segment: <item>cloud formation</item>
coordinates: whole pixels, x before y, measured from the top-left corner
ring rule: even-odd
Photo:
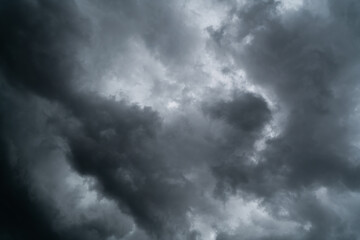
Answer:
[[[360,235],[358,228],[359,169],[358,83],[360,7],[356,1],[320,1],[316,4],[309,1],[207,1],[171,3],[167,1],[91,1],[19,0],[0,3],[0,148],[1,168],[0,233],[0,239],[75,239],[105,240],[126,239],[147,240],[154,239],[223,240],[246,239],[357,239]]]

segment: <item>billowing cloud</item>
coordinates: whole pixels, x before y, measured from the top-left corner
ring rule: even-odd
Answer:
[[[354,236],[348,222],[341,220],[342,216],[334,213],[315,200],[302,200],[304,193],[323,187],[343,190],[357,191],[359,184],[357,176],[359,171],[356,157],[357,153],[357,105],[356,100],[358,85],[356,80],[357,50],[359,46],[357,42],[358,35],[355,27],[358,17],[352,1],[344,1],[340,3],[330,0],[326,5],[327,9],[312,9],[311,3],[304,3],[303,8],[281,14],[279,8],[280,2],[272,1],[262,1],[233,7],[232,16],[217,30],[209,29],[218,51],[224,51],[235,62],[234,67],[244,68],[248,76],[254,83],[258,84],[274,97],[276,103],[286,116],[285,124],[281,128],[281,134],[267,142],[265,149],[261,151],[261,161],[254,165],[247,166],[239,159],[226,167],[227,171],[222,173],[224,180],[236,184],[235,188],[264,198],[272,209],[280,207],[279,196],[290,202],[297,201],[301,202],[290,208],[292,217],[299,217],[310,220],[311,228],[304,238],[317,239],[335,239],[339,238],[352,239]]]
[[[250,1],[182,1],[175,3],[161,0],[151,1],[89,1],[20,0],[1,3],[0,10],[0,114],[0,155],[1,161],[0,239],[127,239],[131,240],[170,239],[208,240],[261,239],[357,239],[360,235],[358,228],[359,172],[358,84],[359,44],[359,4],[355,1],[278,1],[272,0]]]

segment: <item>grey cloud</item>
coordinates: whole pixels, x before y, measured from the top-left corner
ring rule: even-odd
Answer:
[[[1,123],[2,143],[1,147],[2,153],[2,175],[1,184],[4,192],[1,202],[1,237],[12,239],[36,239],[40,238],[55,239],[105,239],[110,236],[121,237],[131,230],[128,220],[116,205],[104,205],[97,201],[93,204],[96,210],[82,207],[82,198],[87,198],[83,194],[82,187],[79,191],[67,183],[71,176],[66,163],[66,143],[63,138],[59,136],[57,126],[52,124],[50,119],[54,117],[62,118],[72,125],[73,120],[65,113],[62,107],[35,96],[31,95],[22,96],[19,92],[11,88],[2,81],[1,101],[1,112],[6,114]]]
[[[247,3],[239,10],[234,10],[233,15],[239,19],[225,22],[218,30],[210,30],[219,52],[224,51],[234,58],[238,67],[245,70],[249,79],[273,93],[276,97],[276,104],[287,114],[286,123],[280,135],[266,143],[266,148],[260,153],[262,161],[254,165],[243,164],[241,158],[230,163],[220,165],[221,175],[226,177],[219,181],[231,182],[235,188],[264,197],[264,201],[268,201],[283,191],[296,193],[304,189],[311,189],[321,185],[341,189],[345,187],[355,190],[359,189],[358,160],[354,155],[357,151],[353,144],[356,137],[355,128],[356,104],[354,100],[358,94],[358,85],[355,74],[358,63],[358,38],[356,28],[358,14],[353,1],[328,2],[330,15],[326,17],[318,15],[305,6],[289,15],[283,14],[276,10],[280,4],[275,1],[260,1],[255,3]],[[347,221],[342,230],[338,227],[340,219],[324,224],[329,210],[321,210],[321,205],[304,207],[311,212],[305,213],[305,209],[298,210],[297,214],[305,214],[315,226],[305,238],[314,239],[347,238]],[[314,211],[324,212],[324,220],[315,219]],[[250,42],[244,44],[244,37],[251,37]],[[334,231],[334,235],[325,236],[328,231]],[[296,197],[292,197],[293,201],[301,201]],[[237,41],[239,45],[229,44]],[[277,205],[275,200],[273,207]]]
[[[194,54],[198,49],[201,39],[198,26],[192,26],[184,6],[166,1],[77,1],[59,2],[52,0],[2,2],[0,9],[0,74],[0,128],[1,186],[7,193],[0,201],[0,239],[204,239],[207,233],[219,240],[252,239],[358,239],[357,219],[345,207],[355,206],[360,182],[358,160],[358,114],[359,14],[356,1],[327,1],[326,10],[316,10],[308,1],[299,9],[283,12],[281,2],[269,0],[249,1],[239,4],[234,1],[222,1],[230,10],[220,26],[209,27],[208,58],[219,57],[208,61],[212,64],[220,62],[219,69],[195,68]],[[155,79],[152,94],[161,92],[171,100],[171,88],[183,90],[185,99],[177,99],[180,106],[168,111],[170,118],[154,108],[136,105],[122,96],[118,99],[103,96],[95,89],[105,83],[104,74],[111,70],[127,79],[138,67],[136,60],[128,61],[133,49],[127,49],[134,42],[142,44],[151,58],[177,77],[170,81]],[[247,234],[222,207],[234,196],[264,208],[263,219],[248,219],[252,224],[265,234]],[[198,84],[196,77],[232,78],[239,69],[244,71],[249,85],[258,86],[261,91],[232,88],[226,99],[215,95],[221,92],[217,87]],[[209,88],[211,93],[187,99],[199,92],[198,87]],[[82,201],[90,201],[84,192],[96,194],[90,205],[80,205]],[[215,220],[231,218],[223,230]],[[285,231],[286,220],[295,226],[293,234]],[[80,179],[92,179],[92,183],[82,183]],[[278,229],[271,221],[278,221]],[[152,68],[144,72],[152,74]],[[275,133],[274,126],[281,130]],[[343,201],[348,196],[352,201]]]
[[[212,117],[216,119],[223,119],[227,122],[235,127],[240,129],[246,132],[258,130],[262,128],[266,122],[268,122],[270,118],[270,111],[265,100],[258,96],[254,95],[250,93],[235,93],[235,95],[231,101],[222,101],[218,102],[211,106],[205,107],[205,111]]]
[[[192,54],[196,49],[199,43],[199,33],[195,26],[182,20],[187,17],[181,10],[181,5],[186,3],[178,3],[174,4],[167,1],[159,0],[150,2],[142,1],[138,2],[130,1],[115,1],[111,0],[100,2],[95,0],[93,1],[79,1],[80,8],[89,19],[91,23],[91,37],[89,43],[88,48],[82,53],[88,68],[91,72],[91,77],[95,76],[100,77],[112,64],[120,77],[127,69],[127,65],[130,44],[138,41],[145,44],[146,48],[153,53],[156,58],[161,60],[166,68],[176,68],[176,66],[186,64]],[[96,77],[94,81],[100,81]],[[94,75],[97,71],[100,73]]]
[[[283,23],[280,16],[268,22],[261,24],[262,28],[251,33],[254,37],[253,41],[240,52],[235,53],[240,65],[244,67],[249,75],[256,83],[272,88],[276,93],[280,105],[288,114],[287,125],[284,132],[276,139],[268,143],[268,149],[263,153],[270,159],[262,164],[269,165],[265,171],[269,171],[271,165],[283,166],[288,171],[289,177],[286,184],[308,184],[315,180],[321,180],[342,179],[346,182],[356,171],[348,161],[346,155],[351,153],[348,139],[351,135],[347,129],[353,123],[345,118],[352,114],[352,97],[357,91],[348,87],[356,82],[344,72],[355,58],[354,53],[350,47],[357,48],[356,42],[349,42],[352,38],[345,38],[346,34],[352,34],[340,28],[338,34],[333,33],[335,26],[339,23],[317,19],[325,23],[309,24],[316,19],[309,13],[304,10],[299,10],[304,12],[306,19],[300,15],[295,16],[290,25]],[[344,172],[343,176],[338,176],[341,168]],[[349,182],[355,183],[352,178]],[[346,91],[341,93],[337,91]]]
[[[55,129],[53,134],[63,139],[71,166],[81,175],[94,177],[98,183],[97,191],[104,196],[114,200],[120,209],[134,218],[137,224],[146,231],[151,237],[159,239],[192,236],[186,218],[192,188],[182,174],[166,164],[156,145],[156,136],[162,124],[157,113],[148,107],[142,108],[123,101],[102,98],[92,93],[84,93],[74,89],[77,79],[83,71],[77,54],[81,44],[88,44],[86,40],[88,19],[84,19],[75,2],[59,3],[53,1],[19,2],[4,3],[2,7],[1,46],[1,69],[6,80],[3,84],[7,89],[14,87],[18,90],[5,90],[1,93],[6,97],[6,91],[12,91],[20,98],[22,90],[30,99],[35,94],[64,108],[65,113],[49,114],[48,123]],[[10,218],[8,228],[12,227],[21,231],[30,238],[43,238],[52,239],[56,237],[74,239],[82,238],[91,239],[101,239],[117,235],[117,230],[109,226],[106,219],[84,220],[79,227],[67,228],[69,232],[60,232],[46,224],[52,217],[53,213],[45,209],[29,210],[40,201],[25,198],[18,200],[14,195],[15,201],[9,199],[9,203],[14,204],[19,201],[29,212],[26,222],[18,223],[16,219],[20,217],[18,212],[11,213],[4,212],[2,219]],[[10,141],[14,141],[19,152],[24,151],[25,147],[18,144],[17,137],[23,132],[8,122],[3,127],[10,124],[14,128],[7,137]],[[127,9],[136,11],[129,16],[135,17],[138,6],[130,1]],[[149,34],[148,44],[152,49],[158,48],[150,44],[158,41],[150,36],[156,32]],[[168,19],[165,4],[158,6]],[[21,124],[25,127],[31,127],[30,123],[17,121],[13,124]],[[37,226],[28,228],[27,223],[34,219]],[[39,113],[34,112],[27,117],[35,120]],[[171,20],[163,23],[176,25],[178,21]],[[12,189],[11,180],[7,184],[4,180],[5,187]],[[13,107],[20,111],[26,107],[21,105]],[[8,149],[9,145],[4,143],[2,148]],[[7,165],[4,171],[12,172]],[[4,164],[11,164],[4,157]],[[8,120],[13,113],[11,108]],[[6,113],[6,107],[1,113]],[[45,214],[44,221],[41,214]],[[13,236],[13,231],[8,232]],[[155,15],[156,11],[150,13]]]

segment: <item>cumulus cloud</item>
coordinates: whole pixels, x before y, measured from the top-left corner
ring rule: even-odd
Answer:
[[[1,168],[0,183],[3,193],[0,202],[0,239],[132,239],[136,240],[165,239],[213,240],[254,239],[357,239],[360,234],[357,228],[358,217],[356,211],[360,185],[358,157],[359,134],[358,118],[359,10],[357,1],[278,1],[272,0],[250,1],[199,1],[195,3],[162,1],[89,1],[20,0],[1,3],[0,12],[0,148]]]

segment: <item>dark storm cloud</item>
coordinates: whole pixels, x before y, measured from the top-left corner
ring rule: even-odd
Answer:
[[[12,90],[1,80],[1,102],[0,106],[1,114],[0,128],[1,136],[0,155],[1,163],[1,178],[0,182],[2,191],[2,196],[0,202],[0,207],[1,211],[0,218],[1,223],[0,232],[1,239],[36,239],[41,238],[56,239],[60,239],[58,234],[54,230],[52,224],[48,221],[50,216],[55,213],[51,207],[40,203],[33,194],[32,190],[24,179],[27,179],[28,175],[24,165],[25,163],[22,159],[23,155],[19,154],[15,145],[20,141],[32,137],[28,131],[20,131],[27,129],[31,124],[18,125],[20,122],[24,121],[23,117],[27,116],[26,111],[23,107],[23,102],[17,96],[12,94]],[[14,109],[16,109],[20,112],[15,113]],[[17,132],[13,129],[21,130]],[[13,125],[12,121],[17,123]],[[30,119],[26,121],[32,122]],[[43,210],[47,207],[47,211]],[[19,137],[19,132],[22,134]]]
[[[1,143],[0,155],[1,159],[1,177],[0,184],[3,193],[0,202],[1,207],[0,222],[1,225],[0,230],[0,239],[37,239],[41,238],[52,239],[60,239],[56,233],[52,230],[52,226],[49,223],[47,213],[44,213],[42,206],[35,202],[32,198],[28,188],[17,175],[21,175],[21,172],[17,171],[11,166],[9,156],[10,154],[5,147],[7,142],[2,138]]]
[[[74,69],[79,66],[74,59],[74,55],[76,51],[76,45],[81,37],[81,32],[79,26],[74,2],[59,3],[54,1],[9,1],[2,3],[1,10],[1,69],[4,76],[9,79],[9,83],[21,88],[29,89],[41,95],[52,99],[65,98],[70,89],[70,80],[75,77],[77,71]]]
[[[268,143],[269,148],[265,154],[272,159],[263,163],[270,165],[263,170],[271,173],[270,166],[274,165],[278,167],[283,166],[289,176],[285,184],[289,186],[308,185],[314,181],[318,181],[326,183],[338,180],[342,181],[350,187],[356,187],[358,181],[354,178],[357,171],[350,159],[351,150],[349,142],[351,137],[350,128],[353,123],[349,118],[354,112],[355,104],[352,99],[356,93],[356,79],[345,71],[354,71],[351,66],[356,64],[358,44],[351,28],[336,18],[324,19],[315,16],[304,10],[294,16],[285,16],[287,23],[279,16],[268,15],[268,20],[260,22],[259,26],[253,26],[247,34],[251,34],[253,38],[251,43],[235,53],[240,66],[244,67],[251,78],[258,84],[264,85],[275,92],[280,105],[288,112],[287,125],[283,133],[276,139]],[[240,26],[250,19],[240,13]],[[270,8],[272,12],[277,2],[273,2]],[[236,32],[234,37],[239,37]],[[261,14],[261,18],[267,17]]]
[[[328,1],[329,11],[325,9],[312,10],[310,5],[292,12],[281,14],[279,8],[281,4],[276,1],[250,1],[238,9],[234,7],[228,20],[218,29],[209,31],[213,38],[220,54],[226,52],[235,59],[237,66],[244,69],[252,81],[275,95],[276,103],[287,114],[286,124],[278,137],[266,143],[266,148],[261,153],[262,162],[252,165],[246,165],[241,158],[221,166],[223,178],[219,180],[237,189],[264,197],[266,201],[283,192],[297,193],[320,186],[344,188],[359,190],[360,184],[357,151],[354,145],[357,129],[354,119],[357,115],[358,77],[359,48],[358,21],[360,14],[355,1]],[[324,224],[324,219],[317,218],[312,212],[320,211],[321,204],[305,207],[311,211],[306,213],[304,209],[294,211],[308,216],[313,226],[306,239],[336,239],[340,237],[346,238],[346,226],[341,230],[339,219]],[[315,11],[328,12],[328,14],[319,14]],[[327,235],[327,231],[333,231],[333,235]],[[272,205],[277,205],[276,200]],[[326,209],[323,214],[328,214]],[[229,44],[236,42],[240,44]]]
[[[246,165],[250,163],[245,159],[250,157],[255,150],[254,143],[262,137],[262,131],[266,125],[271,121],[271,112],[267,103],[262,97],[256,94],[248,92],[234,92],[231,100],[221,100],[214,103],[205,103],[203,107],[204,113],[215,120],[221,120],[232,128],[225,134],[227,139],[223,142],[218,142],[217,152],[219,160],[211,163],[214,175],[219,179],[216,191],[222,194],[235,189],[240,183],[249,181],[247,174],[248,168]],[[238,152],[239,154],[233,153]]]
[[[88,19],[83,19],[74,2],[40,1],[15,1],[3,3],[1,7],[1,40],[0,54],[1,70],[8,84],[29,95],[35,94],[62,105],[70,115],[79,123],[79,127],[69,125],[60,118],[50,116],[49,123],[58,128],[57,132],[63,137],[69,148],[69,159],[73,168],[83,175],[94,177],[98,183],[98,191],[115,200],[122,210],[134,217],[135,221],[153,237],[164,239],[177,235],[187,235],[188,227],[186,222],[187,196],[186,192],[191,188],[187,182],[175,169],[171,169],[156,151],[156,132],[160,125],[158,114],[149,108],[141,108],[123,101],[107,100],[92,94],[81,93],[73,88],[76,79],[82,70],[78,60],[77,50],[83,44],[88,44],[85,39]],[[17,186],[10,178],[2,181],[6,189],[15,191],[14,196],[10,194],[4,201],[16,210],[18,205],[26,210],[23,222],[17,222],[21,211],[3,211],[2,221],[8,221],[11,227],[5,225],[4,228],[15,229],[10,235],[16,239],[15,232],[22,232],[30,238],[41,238],[52,239],[56,234],[48,224],[52,214],[44,208],[36,209],[36,200],[29,199],[25,190],[17,190]],[[94,232],[93,238],[104,239],[111,236],[113,231],[102,222],[87,222],[60,238],[89,238],[87,228]],[[158,41],[152,37],[155,33],[149,33],[147,41],[150,45]],[[127,9],[134,10],[134,15],[139,15],[134,4],[129,2]],[[154,27],[161,22],[170,24],[165,15],[165,21],[158,19]],[[16,174],[6,166],[2,170],[11,174]],[[35,227],[28,227],[29,221],[34,221]],[[2,148],[5,152],[9,147],[4,142]],[[10,111],[20,110],[22,108],[14,106]],[[15,139],[10,132],[6,138]],[[6,157],[2,164],[10,164]],[[14,124],[27,124],[25,120]],[[6,115],[6,109],[2,109],[2,115]],[[17,196],[17,191],[26,197]],[[164,50],[167,55],[169,50]],[[8,209],[9,205],[2,208]]]
[[[212,117],[218,119],[223,119],[231,125],[242,130],[246,132],[260,130],[264,125],[270,118],[270,111],[265,100],[258,96],[254,95],[250,93],[235,93],[234,98],[230,101],[221,101],[211,106],[205,107],[205,111]]]
[[[284,11],[280,2],[273,0],[247,1],[241,5],[233,1],[221,1],[231,9],[220,27],[207,27],[210,39],[207,51],[214,51],[222,62],[223,76],[232,77],[240,69],[244,71],[249,84],[259,86],[263,91],[232,90],[228,98],[209,95],[189,106],[179,106],[171,121],[150,107],[141,107],[126,100],[118,100],[88,91],[92,83],[103,84],[103,74],[115,66],[115,75],[129,68],[130,74],[139,67],[136,63],[127,63],[131,44],[140,44],[153,61],[159,61],[166,71],[176,72],[184,92],[191,92],[197,74],[182,73],[194,60],[193,52],[197,51],[200,35],[187,20],[182,6],[163,1],[90,1],[21,0],[3,2],[0,7],[0,127],[1,189],[6,192],[0,201],[0,238],[11,239],[201,239],[211,235],[218,240],[251,239],[357,239],[360,233],[357,229],[358,217],[346,208],[358,208],[358,192],[360,185],[358,157],[358,97],[360,8],[356,1],[327,1],[322,10],[306,3],[301,9]],[[218,201],[225,204],[234,196],[259,203],[264,209],[262,217],[255,219],[249,216],[249,221],[260,228],[249,229],[244,236],[228,212],[222,229],[217,221],[224,215]],[[91,179],[90,191],[97,193],[96,205],[77,207],[78,202],[92,200],[66,185],[70,175]],[[294,226],[293,231],[273,230],[269,218],[287,226]]]
[[[64,13],[66,17],[70,8],[65,5],[53,2],[7,1],[1,4],[1,30],[0,57],[2,77],[7,78],[9,83],[25,91],[30,90],[45,96],[53,98],[57,95],[62,95],[67,87],[67,79],[64,75],[67,71],[59,72],[57,66],[65,63],[60,55],[59,43],[64,41],[64,36],[61,32],[67,27],[71,33],[72,27],[65,18],[61,19],[55,12]],[[5,239],[37,239],[41,238],[52,239],[61,239],[54,231],[49,219],[52,214],[50,209],[43,211],[47,208],[31,196],[31,191],[21,177],[26,174],[21,162],[17,165],[12,164],[12,161],[17,161],[17,156],[12,156],[16,160],[11,160],[11,144],[17,136],[12,135],[5,121],[10,121],[14,112],[21,111],[22,107],[14,96],[9,97],[11,91],[2,79],[1,86],[2,106],[1,110],[2,122],[1,149],[2,153],[1,162],[1,183],[3,191],[1,209],[1,233]],[[17,123],[26,125],[27,119],[22,119]],[[59,27],[59,31],[54,30]]]
[[[77,201],[85,197],[71,189],[67,189],[66,182],[68,178],[64,168],[64,151],[67,147],[62,144],[59,138],[59,126],[53,123],[53,118],[57,116],[57,123],[63,119],[70,126],[76,125],[71,117],[63,114],[60,106],[29,94],[23,95],[2,81],[1,102],[1,113],[7,113],[1,124],[3,142],[1,148],[4,153],[2,160],[2,179],[1,183],[5,192],[2,198],[1,213],[1,220],[2,224],[1,235],[10,239],[36,239],[40,238],[55,239],[105,239],[112,236],[117,237],[123,237],[128,231],[128,222],[115,207],[105,215],[101,215],[101,211],[107,211],[106,205],[98,204],[97,212],[88,208],[86,212],[79,213]],[[58,203],[66,205],[63,209],[57,207]],[[65,215],[72,215],[71,220]],[[48,107],[55,108],[49,111]]]
[[[181,228],[185,222],[180,218],[185,218],[184,213],[188,205],[186,191],[191,192],[191,187],[176,169],[170,168],[158,153],[154,140],[157,127],[159,123],[157,115],[149,109],[142,110],[136,106],[125,106],[118,102],[101,102],[100,108],[92,104],[81,109],[89,109],[89,112],[83,112],[81,116],[83,127],[79,132],[71,133],[68,138],[71,151],[72,164],[80,173],[95,176],[101,184],[100,188],[106,195],[118,200],[119,205],[126,212],[132,214],[139,224],[158,237],[164,237],[168,234],[175,235],[166,231],[171,231],[172,224],[178,224],[177,228]]]

